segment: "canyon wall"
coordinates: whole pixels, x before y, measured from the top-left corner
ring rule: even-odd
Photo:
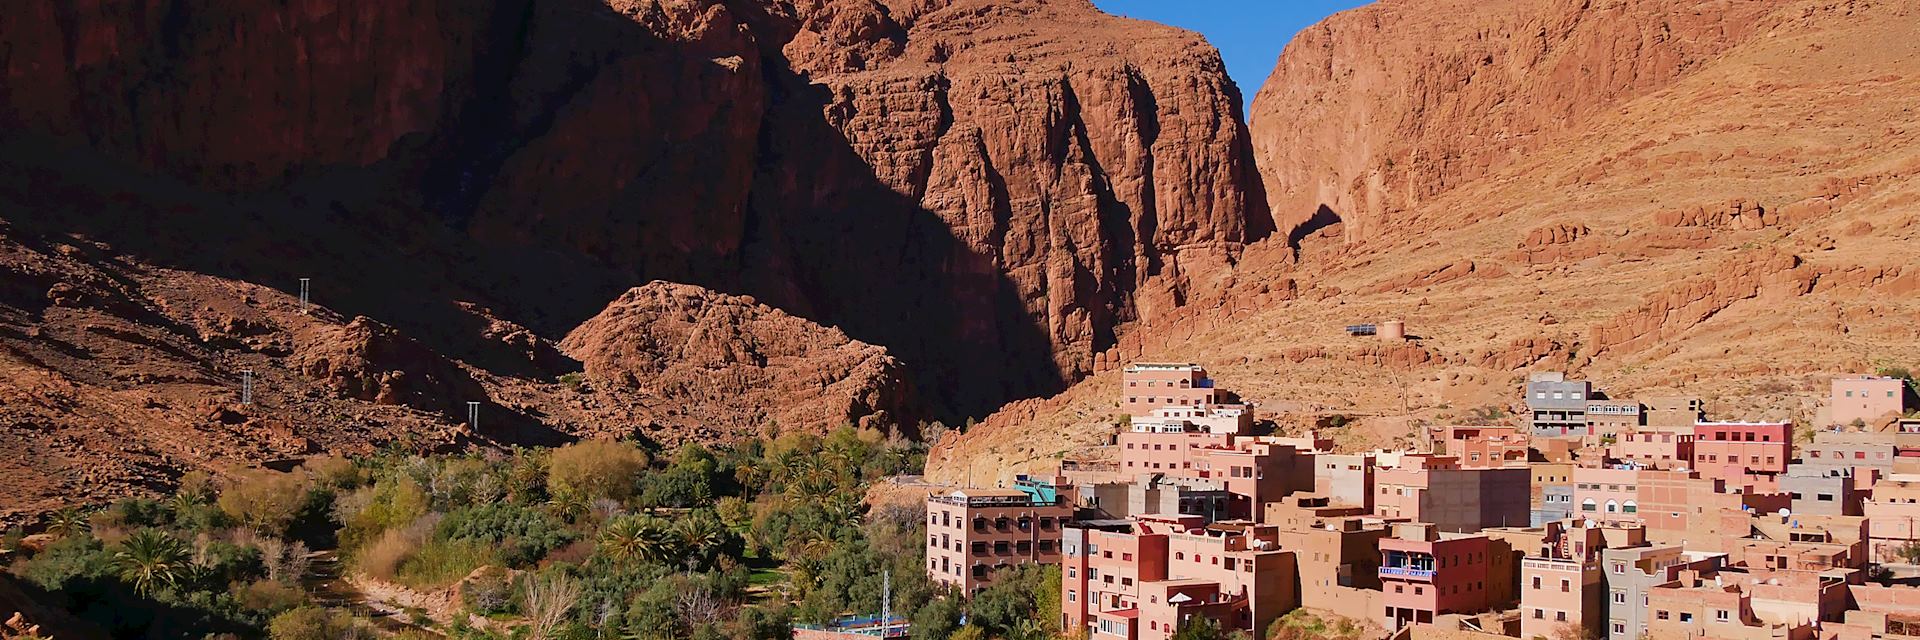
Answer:
[[[1334,16],[1300,33],[1290,44],[1252,104],[1254,144],[1275,219],[1295,235],[1338,221],[1348,242],[1363,241],[1412,223],[1407,214],[1450,190],[1479,179],[1532,153],[1553,153],[1543,142],[1560,132],[1577,131],[1594,117],[1667,87],[1756,33],[1763,18],[1794,0],[1384,0]]]
[[[332,208],[440,220],[477,244],[480,261],[563,261],[592,271],[587,291],[567,299],[481,280],[454,284],[495,293],[486,306],[556,339],[628,287],[657,278],[746,295],[885,347],[944,388],[935,401],[951,415],[983,412],[1010,398],[1051,391],[1086,374],[1128,320],[1169,310],[1215,282],[1244,245],[1272,229],[1234,88],[1215,50],[1190,32],[1104,15],[1085,0],[703,0],[401,1],[310,0],[244,7],[206,7],[170,0],[79,5],[33,0],[2,17],[0,125],[38,149],[77,150],[203,191],[244,195],[322,192]],[[423,260],[476,260],[440,246],[423,246]],[[354,309],[381,320],[387,308]]]

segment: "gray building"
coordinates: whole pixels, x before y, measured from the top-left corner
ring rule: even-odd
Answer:
[[[1807,467],[1824,471],[1837,471],[1864,468],[1878,471],[1881,476],[1891,475],[1896,451],[1897,434],[1853,431],[1818,431],[1813,434],[1813,442],[1802,446],[1798,463]]]
[[[1134,482],[1089,484],[1080,485],[1081,508],[1089,512],[1088,517],[1103,519],[1123,519],[1143,515],[1198,515],[1212,521],[1229,518],[1234,496],[1220,484],[1203,480],[1167,477],[1162,474],[1144,474]]]
[[[1531,413],[1530,426],[1532,434],[1537,437],[1583,436],[1590,434],[1586,413],[1589,400],[1605,398],[1594,394],[1590,381],[1568,380],[1561,372],[1537,372],[1530,375],[1525,391],[1527,404]]]
[[[1780,491],[1790,494],[1792,514],[1799,515],[1862,516],[1862,493],[1857,490],[1852,470],[1812,467],[1802,464],[1792,464],[1778,479]]]
[[[1646,604],[1648,591],[1654,586],[1675,580],[1681,570],[1718,568],[1724,564],[1725,555],[1688,552],[1678,545],[1658,546],[1642,546],[1601,550],[1602,582],[1607,593],[1604,600],[1606,615],[1602,630],[1607,640],[1638,640],[1646,635],[1649,610]]]
[[[1529,527],[1542,527],[1549,523],[1571,518],[1574,513],[1573,504],[1574,484],[1554,484],[1541,487],[1540,501],[1532,507]]]

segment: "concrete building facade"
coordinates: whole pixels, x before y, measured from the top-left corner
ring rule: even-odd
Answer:
[[[1909,407],[1908,400],[1911,393],[1908,383],[1904,379],[1876,376],[1855,376],[1836,379],[1832,381],[1829,403],[1829,423],[1836,425],[1868,425],[1890,416],[1896,417],[1905,413]]]
[[[1377,470],[1374,512],[1378,517],[1431,523],[1444,531],[1456,532],[1475,531],[1488,527],[1513,526],[1530,521],[1529,483],[1531,470],[1524,467],[1489,468],[1463,468],[1450,456],[1410,455],[1402,457],[1399,466]]]
[[[928,523],[927,568],[929,578],[936,583],[950,586],[970,595],[992,583],[996,571],[1024,564],[1046,564],[1059,562],[1062,530],[1072,520],[1072,505],[1032,487],[1025,489],[966,489],[930,496],[927,502]]]
[[[1379,622],[1383,628],[1393,631],[1414,624],[1431,624],[1440,614],[1473,613],[1506,606],[1513,602],[1513,585],[1507,576],[1513,569],[1511,551],[1504,542],[1482,535],[1446,534],[1425,523],[1394,524],[1394,535],[1379,542],[1382,559],[1379,570],[1382,597]]]
[[[1607,448],[1607,458],[1649,469],[1688,469],[1693,465],[1695,434],[1635,429],[1618,433],[1614,443]]]
[[[1695,425],[1694,467],[1703,477],[1724,479],[1735,486],[1747,480],[1750,474],[1769,475],[1783,473],[1792,459],[1793,425],[1789,423],[1709,422]]]
[[[1525,388],[1526,402],[1531,413],[1529,426],[1534,437],[1558,437],[1591,435],[1586,418],[1587,402],[1595,397],[1591,383],[1587,381],[1567,379],[1564,374],[1557,372],[1538,372],[1531,374]]]

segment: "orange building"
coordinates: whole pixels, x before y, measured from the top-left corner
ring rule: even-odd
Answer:
[[[1874,423],[1890,416],[1897,417],[1904,413],[1908,406],[1909,388],[1906,380],[1897,378],[1874,376],[1856,376],[1832,380],[1829,404],[1829,424],[1844,425],[1857,423],[1864,425]]]
[[[1505,606],[1513,602],[1511,551],[1505,542],[1480,535],[1443,533],[1428,523],[1401,523],[1393,525],[1394,536],[1381,539],[1379,546],[1382,557],[1379,573],[1381,584],[1381,606],[1379,622],[1384,629],[1397,630],[1412,624],[1431,624],[1439,615],[1480,612]]]
[[[1137,363],[1127,366],[1123,373],[1122,411],[1129,416],[1152,416],[1155,410],[1168,407],[1191,407],[1234,403],[1238,401],[1232,394],[1216,390],[1204,367],[1197,364]]]
[[[1666,431],[1628,430],[1618,434],[1614,443],[1607,448],[1607,456],[1622,463],[1628,463],[1650,469],[1678,469],[1691,468],[1694,456],[1694,435],[1690,433],[1678,433]]]
[[[1486,527],[1523,525],[1530,522],[1530,501],[1527,489],[1532,472],[1526,467],[1482,468],[1463,468],[1452,456],[1406,455],[1393,467],[1378,470],[1375,475],[1374,513],[1382,518],[1410,520],[1434,524],[1442,530],[1460,532],[1476,531]]]
[[[1065,533],[1062,578],[1062,628],[1070,631],[1085,629],[1092,638],[1111,637],[1132,640],[1166,640],[1197,616],[1211,618],[1227,630],[1264,630],[1274,619],[1297,606],[1295,552],[1279,549],[1273,528],[1243,523],[1219,523],[1203,526],[1198,519],[1145,517],[1130,523],[1085,523],[1072,526]]]
[[[1462,467],[1500,467],[1512,465],[1524,466],[1527,462],[1529,449],[1529,438],[1521,434],[1513,427],[1483,426],[1449,426],[1436,429],[1437,448],[1450,457],[1456,458]]]

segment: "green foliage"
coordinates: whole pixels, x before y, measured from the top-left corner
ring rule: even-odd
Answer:
[[[402,561],[396,577],[404,584],[417,588],[437,588],[449,585],[467,576],[480,567],[498,562],[493,545],[484,541],[467,539],[451,540],[434,538],[424,543],[409,557]]]
[[[993,635],[1010,638],[1024,638],[1035,631],[1021,627],[1023,622],[1039,620],[1044,624],[1038,631],[1049,636],[1057,631],[1057,618],[1055,614],[1059,609],[1059,591],[1062,579],[1058,565],[1025,565],[997,573],[995,582],[969,602],[970,624],[982,626]]]
[[[49,516],[45,530],[48,534],[62,538],[85,533],[89,531],[91,527],[86,512],[78,507],[69,506],[60,509]]]
[[[1225,635],[1218,622],[1209,617],[1197,615],[1191,618],[1172,636],[1172,640],[1225,640]]]
[[[506,614],[516,612],[518,599],[515,592],[515,584],[504,570],[496,567],[481,571],[462,584],[460,595],[463,603],[467,608],[484,615]]]
[[[628,566],[642,563],[663,564],[678,556],[679,550],[674,536],[665,520],[651,516],[619,516],[611,520],[602,528],[598,543],[598,553],[617,565]]]
[[[364,488],[336,502],[334,519],[344,525],[339,537],[341,546],[352,549],[358,548],[378,537],[387,530],[412,523],[427,513],[427,495],[414,480],[403,477],[391,477],[377,481],[372,487]]]
[[[449,513],[439,524],[437,534],[441,539],[485,542],[496,546],[499,559],[509,566],[518,568],[532,565],[551,551],[577,539],[577,534],[565,528],[564,523],[541,511],[510,503],[495,502],[475,507],[460,508]]]
[[[960,620],[963,610],[960,601],[956,598],[938,598],[919,609],[912,619],[911,636],[913,640],[944,640],[954,635],[959,628]]]
[[[307,504],[307,481],[304,475],[260,469],[236,473],[216,501],[222,511],[239,523],[271,535],[284,535],[296,517]]]
[[[306,606],[287,611],[274,617],[269,624],[269,635],[272,640],[339,640],[364,637],[369,637],[349,615],[316,607]]]
[[[677,453],[671,465],[662,472],[647,475],[642,479],[638,503],[646,507],[676,507],[683,508],[710,504],[714,494],[718,462],[712,454],[698,444],[688,443]]]
[[[171,587],[187,576],[191,568],[187,546],[161,530],[146,528],[134,532],[114,555],[114,561],[121,578],[134,586],[135,590],[143,595],[149,595],[159,588]]]

